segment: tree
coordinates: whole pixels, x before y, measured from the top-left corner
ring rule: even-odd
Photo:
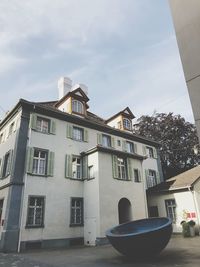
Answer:
[[[143,116],[138,119],[135,125],[135,133],[154,140],[161,143],[160,152],[161,162],[165,179],[174,176],[191,168],[198,164],[198,156],[194,152],[194,148],[198,143],[197,131],[194,124],[185,121],[185,119],[179,115],[173,115],[173,113],[166,114],[164,113],[157,113],[152,116]]]

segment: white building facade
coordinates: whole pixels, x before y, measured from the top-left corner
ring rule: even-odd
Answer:
[[[105,231],[112,226],[124,222],[148,217],[146,198],[146,188],[161,182],[162,178],[158,149],[160,145],[156,142],[132,133],[132,120],[134,116],[128,107],[106,121],[88,111],[88,99],[86,87],[82,85],[71,86],[71,79],[63,78],[59,84],[59,101],[40,103],[29,102],[21,99],[13,109],[0,124],[0,240],[1,251],[18,251],[33,247],[60,247],[78,244],[97,245],[106,242]]]

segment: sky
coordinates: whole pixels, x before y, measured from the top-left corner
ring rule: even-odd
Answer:
[[[11,110],[20,98],[32,101],[49,101],[58,99],[57,81],[62,76],[71,77],[73,84],[80,83],[87,85],[90,111],[106,119],[128,106],[137,118],[143,115],[152,115],[156,112],[171,112],[182,115],[188,121],[194,121],[179,54],[169,6],[167,0],[58,0],[54,1],[44,0],[0,0],[0,120],[4,117],[6,111]]]

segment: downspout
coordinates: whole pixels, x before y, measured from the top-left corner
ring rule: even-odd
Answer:
[[[200,215],[198,207],[196,198],[194,190],[193,192],[189,186],[188,185],[188,190],[191,192],[194,203],[195,209],[195,211],[197,215],[197,219],[199,231],[200,233]]]

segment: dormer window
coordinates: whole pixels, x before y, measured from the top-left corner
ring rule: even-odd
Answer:
[[[123,120],[123,128],[129,130],[131,130],[131,121],[129,119],[125,118]]]
[[[83,103],[77,100],[72,100],[72,112],[83,114],[84,112],[84,110]]]

